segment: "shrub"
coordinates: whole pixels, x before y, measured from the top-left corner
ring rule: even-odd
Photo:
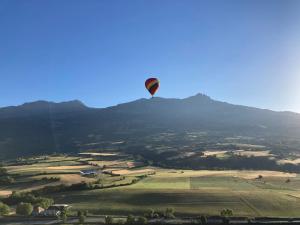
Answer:
[[[223,209],[220,213],[222,217],[228,217],[233,216],[233,211],[230,209]]]
[[[172,208],[167,208],[165,211],[164,216],[167,218],[175,218],[174,213],[174,209]]]
[[[88,216],[88,210],[84,210],[83,213],[84,216]]]
[[[32,194],[28,193],[23,193],[13,192],[8,198],[4,199],[3,198],[3,202],[9,205],[14,205],[24,202],[30,203],[36,206],[39,206],[43,208],[47,208],[51,205],[52,205],[54,201],[51,198],[37,197]]]
[[[200,220],[202,225],[207,224],[207,220],[206,216],[202,215],[201,217],[200,215]]]
[[[112,224],[113,222],[113,218],[110,216],[105,216],[105,224]]]
[[[1,167],[0,168],[0,176],[8,175],[7,174],[7,170],[5,168]]]
[[[83,215],[83,212],[79,210],[78,212],[77,210],[77,217],[81,217],[79,216]]]
[[[35,202],[31,202],[37,206],[39,206],[45,209],[46,209],[54,203],[54,200],[50,198],[38,197],[33,201]]]
[[[61,217],[62,222],[65,223],[67,222],[67,214],[61,214],[60,219]]]
[[[60,218],[63,222],[64,223],[68,222],[67,221],[68,216],[67,215],[67,209],[65,209],[61,212]]]
[[[9,176],[4,176],[0,177],[0,184],[10,184],[14,183],[15,180],[11,177]]]
[[[127,217],[126,224],[130,224],[130,225],[135,223],[135,219],[133,215],[128,215]]]
[[[60,180],[60,178],[58,177],[44,177],[40,180],[45,181],[55,182]]]
[[[79,217],[79,223],[82,224],[85,222],[85,218],[86,218],[82,213]]]
[[[9,197],[3,200],[6,204],[10,205],[14,205],[19,203],[22,202],[33,202],[34,200],[34,196],[31,194],[19,193],[14,191]]]
[[[9,206],[1,202],[0,203],[0,215],[7,215],[10,211],[10,210]]]
[[[19,215],[28,216],[32,213],[33,209],[33,207],[31,203],[20,203],[17,205],[16,212]]]
[[[154,218],[155,211],[152,209],[148,210],[144,215],[145,217],[150,218]]]
[[[138,217],[137,222],[137,224],[142,225],[149,223],[148,222],[147,218],[143,217]]]

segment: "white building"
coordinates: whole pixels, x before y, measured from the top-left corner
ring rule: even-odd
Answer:
[[[96,170],[81,170],[80,173],[82,176],[89,175],[96,175],[100,173]]]

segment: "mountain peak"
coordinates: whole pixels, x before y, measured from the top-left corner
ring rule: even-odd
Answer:
[[[199,93],[195,95],[190,97],[185,98],[185,100],[196,101],[200,101],[198,100],[203,101],[213,101],[213,99],[211,99],[208,95],[200,93]]]
[[[42,100],[38,100],[36,101],[25,103],[19,106],[15,106],[17,107],[32,108],[41,108],[54,106],[58,106],[75,107],[86,107],[82,102],[78,100],[74,100],[62,102],[57,103],[55,102]]]
[[[38,101],[30,102],[17,106],[13,106],[5,107],[0,109],[0,118],[16,117],[23,116],[31,116],[39,114],[46,114],[50,112],[53,113],[60,113],[73,112],[80,111],[84,110],[88,108],[82,102],[78,100],[75,100],[57,103],[49,101],[39,100]]]
[[[75,99],[75,100],[68,101],[57,103],[57,104],[70,106],[75,107],[84,107],[85,109],[86,105],[84,103],[79,100]]]
[[[134,101],[102,109],[98,109],[86,107],[82,102],[75,100],[59,103],[44,101],[38,101],[0,109],[0,157],[11,155],[18,156],[34,153],[55,151],[60,152],[81,150],[90,146],[84,144],[95,143],[100,147],[116,140],[127,140],[135,145],[139,142],[147,144],[150,139],[161,133],[172,133],[180,135],[189,132],[206,132],[208,141],[219,139],[215,137],[226,137],[241,136],[265,138],[268,142],[272,136],[285,138],[287,134],[296,140],[300,135],[300,114],[281,113],[226,103],[212,99],[204,94],[200,93],[184,99],[174,98],[163,98],[159,97],[138,99]],[[165,141],[168,137],[162,135],[160,140]],[[184,144],[191,139],[184,139]],[[199,143],[203,140],[201,136]]]

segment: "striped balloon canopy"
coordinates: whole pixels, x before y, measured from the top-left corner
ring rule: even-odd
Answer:
[[[159,82],[157,78],[150,78],[145,81],[145,86],[148,91],[149,91],[152,96],[153,96],[159,87]]]

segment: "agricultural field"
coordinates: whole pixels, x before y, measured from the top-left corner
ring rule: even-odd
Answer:
[[[152,168],[156,173],[151,175],[137,183],[129,186],[119,187],[107,189],[57,194],[53,196],[58,203],[68,203],[72,204],[74,210],[81,209],[86,209],[96,214],[142,214],[150,209],[163,210],[168,207],[173,207],[178,214],[187,215],[197,215],[201,214],[214,215],[218,215],[221,210],[225,208],[231,208],[236,216],[297,216],[300,209],[300,200],[299,196],[300,186],[300,176],[296,174],[271,171],[202,171],[168,170],[156,168]],[[263,177],[258,179],[259,175]]]
[[[300,209],[300,175],[296,173],[289,173],[276,171],[256,170],[190,170],[168,169],[152,166],[147,166],[129,156],[112,153],[87,153],[73,156],[50,156],[27,159],[26,164],[6,163],[5,167],[9,175],[14,178],[14,183],[0,186],[0,195],[4,196],[8,195],[13,191],[30,191],[53,185],[70,185],[83,182],[95,185],[101,184],[103,188],[99,188],[77,191],[68,191],[46,194],[46,197],[51,197],[58,203],[71,205],[74,213],[78,210],[87,210],[91,213],[98,214],[126,215],[130,213],[135,214],[143,214],[150,209],[162,211],[171,206],[178,215],[219,215],[220,211],[225,208],[232,209],[235,216],[247,216],[251,217],[258,216],[298,216]],[[265,155],[271,154],[263,149],[261,152],[237,151],[236,154]],[[99,174],[91,176],[83,176],[79,171],[92,170],[99,171]],[[227,154],[223,151],[214,151],[222,158],[220,154]],[[204,154],[212,155],[213,151],[208,151]]]
[[[14,181],[10,184],[0,186],[0,196],[6,196],[10,194],[14,191],[21,191],[25,192],[40,189],[46,186],[56,186],[61,184],[70,185],[83,182],[88,183],[94,183],[100,180],[105,185],[113,184],[115,179],[112,179],[112,175],[101,173],[104,165],[109,173],[113,174],[112,170],[125,170],[129,168],[134,164],[130,161],[124,161],[124,159],[118,161],[118,168],[109,167],[115,165],[115,160],[111,161],[104,161],[101,159],[102,164],[98,165],[95,160],[99,160],[99,157],[113,156],[110,154],[86,154],[82,155],[80,154],[77,156],[51,156],[30,158],[26,160],[15,163],[7,163],[4,167],[9,175]],[[99,171],[99,174],[95,176],[82,176],[80,171],[91,170]],[[125,177],[123,181],[129,181]]]

